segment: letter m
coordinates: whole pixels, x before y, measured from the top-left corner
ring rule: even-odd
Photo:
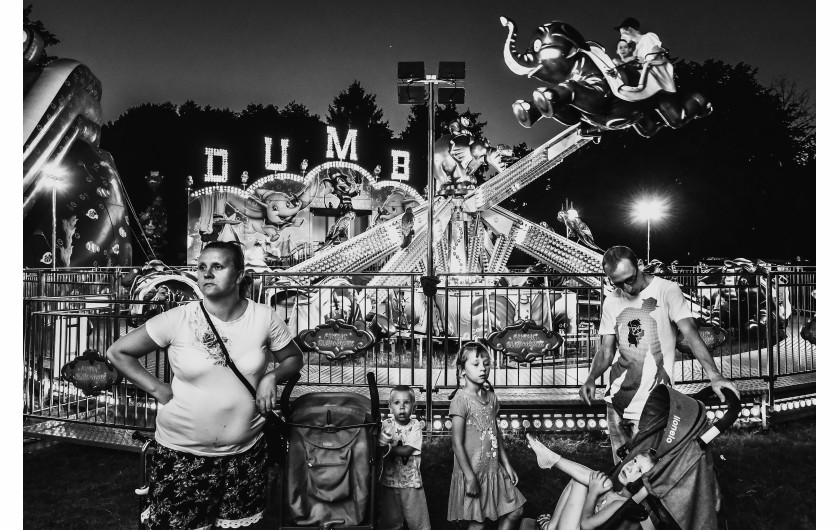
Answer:
[[[349,152],[350,161],[357,161],[356,140],[357,134],[357,130],[349,128],[347,136],[343,144],[339,143],[338,134],[336,128],[328,125],[327,130],[328,135],[327,142],[327,149],[326,158],[337,158],[340,160],[346,160]]]

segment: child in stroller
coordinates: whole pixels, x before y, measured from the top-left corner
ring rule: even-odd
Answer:
[[[537,519],[540,530],[574,530],[578,528],[582,530],[597,528],[611,517],[631,496],[626,485],[637,480],[655,466],[656,458],[649,452],[641,453],[624,465],[618,475],[618,480],[624,487],[618,492],[613,492],[613,483],[607,474],[593,470],[565,458],[553,452],[531,435],[527,433],[528,444],[537,456],[538,465],[544,469],[556,468],[569,475],[572,479],[563,491],[552,514],[544,514]]]
[[[579,505],[558,503],[557,517],[542,518],[546,528],[597,528],[604,530],[634,522],[636,528],[676,528],[684,530],[703,530],[717,527],[718,487],[709,443],[733,424],[741,412],[739,397],[729,388],[723,389],[728,411],[710,427],[703,399],[713,399],[710,387],[692,398],[662,383],[651,391],[641,414],[638,432],[627,445],[619,448],[618,453],[622,460],[612,471],[603,476],[563,459],[529,437],[541,467],[557,467],[570,475],[580,486],[570,486],[568,496],[572,497],[572,488],[580,489],[588,484],[587,493],[576,493]],[[617,496],[611,496],[607,490],[617,481],[625,486]],[[569,511],[570,523],[562,524],[559,512]],[[584,495],[594,496],[590,504],[582,506],[579,500]],[[605,505],[595,514],[594,503],[596,499]],[[605,479],[608,475],[610,484]]]

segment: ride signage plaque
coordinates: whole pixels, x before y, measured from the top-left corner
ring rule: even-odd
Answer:
[[[318,325],[313,329],[304,330],[298,335],[305,348],[311,351],[316,351],[331,361],[341,360],[361,354],[372,346],[374,339],[371,333],[359,329],[340,320],[329,319],[326,323]]]
[[[122,377],[110,362],[96,350],[88,349],[80,356],[66,363],[61,370],[61,377],[81,390],[86,396],[97,395],[103,391],[120,382]]]
[[[522,320],[500,331],[492,333],[488,338],[489,346],[493,349],[509,356],[517,362],[531,362],[541,357],[550,351],[557,350],[564,340],[556,333],[538,325],[533,320]]]

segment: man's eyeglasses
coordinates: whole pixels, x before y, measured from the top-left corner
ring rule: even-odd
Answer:
[[[637,279],[640,269],[636,268],[634,273],[626,279],[618,281],[613,281],[607,276],[607,281],[614,287],[620,289],[624,288],[627,285],[633,284]]]

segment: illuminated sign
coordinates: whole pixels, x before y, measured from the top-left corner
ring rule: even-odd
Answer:
[[[207,162],[206,167],[205,181],[210,182],[222,183],[227,182],[228,176],[228,151],[225,149],[212,148],[206,147],[205,152]],[[214,159],[217,157],[221,157],[221,174],[213,174]]]
[[[340,145],[336,128],[332,126],[327,126],[327,149],[326,158],[335,158],[337,153],[337,158],[341,160],[345,160],[349,154],[351,161],[357,161],[356,142],[357,130],[353,129],[349,129],[344,143]]]
[[[327,145],[326,158],[338,159],[332,163],[340,163],[340,161],[357,161],[357,129],[349,129],[344,141],[340,141],[337,129],[332,126],[327,126]],[[229,174],[229,154],[227,149],[209,147],[205,147],[206,164],[205,183],[227,183]],[[272,152],[274,141],[271,137],[265,136],[264,141],[264,163],[265,169],[274,173],[284,172],[288,170],[288,164],[290,139],[280,139],[280,161],[273,161]],[[395,181],[409,181],[410,151],[394,149],[391,152],[392,162],[392,170],[389,178]],[[301,165],[301,171],[306,172],[307,164],[305,160]],[[219,168],[220,172],[214,172],[214,168]]]
[[[287,167],[287,155],[289,143],[289,139],[281,139],[281,159],[280,163],[273,163],[272,160],[271,153],[273,142],[272,138],[268,137],[264,137],[265,147],[265,169],[270,171],[279,172],[285,171]]]
[[[391,179],[396,180],[409,180],[409,170],[410,154],[408,151],[398,150],[392,150],[392,168]]]

